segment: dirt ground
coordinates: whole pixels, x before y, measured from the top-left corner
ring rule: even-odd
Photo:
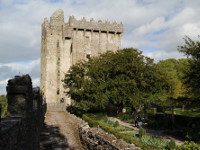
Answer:
[[[83,150],[80,140],[78,130],[78,120],[74,117],[65,112],[59,111],[48,111],[46,114],[45,119],[45,123],[41,135],[40,150]]]

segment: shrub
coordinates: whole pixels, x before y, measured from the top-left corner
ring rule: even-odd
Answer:
[[[113,128],[107,126],[100,122],[95,120],[91,117],[87,116],[87,114],[85,114],[82,116],[83,120],[84,120],[92,127],[97,127],[99,124],[99,127],[107,132],[112,134],[117,137],[117,138],[122,139],[128,143],[133,143],[138,147],[142,148],[144,150],[157,150],[157,148],[155,147],[147,146],[144,144],[134,139],[129,136],[119,132],[119,131]],[[92,116],[94,115],[90,114],[88,115]]]
[[[1,114],[1,118],[5,117],[7,111],[7,107],[8,105],[7,104],[3,106],[2,109]]]
[[[145,132],[144,128],[140,128],[138,134],[139,138],[143,138],[142,137],[145,133]]]
[[[187,140],[184,144],[184,145],[178,147],[177,150],[200,150],[200,146],[197,144],[193,142],[188,142]]]
[[[116,120],[113,126],[116,127],[120,126],[119,125],[119,122],[117,121]]]
[[[175,149],[176,148],[176,144],[174,139],[171,139],[169,143],[168,144],[168,149],[171,150]]]

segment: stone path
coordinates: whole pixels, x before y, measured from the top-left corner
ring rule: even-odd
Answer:
[[[74,117],[66,112],[58,111],[48,111],[46,114],[45,120],[45,124],[43,130],[41,134],[41,137],[40,150],[83,150],[80,140],[78,130],[78,120]]]
[[[164,134],[163,131],[153,130],[149,129],[145,129],[146,132],[155,136],[158,137],[162,138],[166,140],[170,141],[170,139],[174,139],[177,145],[183,145],[184,143],[184,141],[176,138],[169,135]],[[109,117],[108,119],[112,120],[113,121],[118,121],[120,125],[128,127],[134,130],[134,131],[138,131],[140,129],[136,127],[135,128],[134,124],[132,124],[122,121],[117,118]]]

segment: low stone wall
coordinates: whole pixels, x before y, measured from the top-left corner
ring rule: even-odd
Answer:
[[[6,117],[1,119],[0,129],[1,127],[0,136],[0,149],[7,150],[38,150],[39,148],[40,134],[44,120],[44,116],[46,111],[46,104],[40,92],[39,88],[32,88],[32,83],[31,79],[29,75],[25,75],[23,76],[16,76],[15,78],[8,81],[7,90],[8,108],[8,112]]]
[[[125,141],[121,139],[117,139],[114,135],[108,133],[101,129],[97,128],[90,128],[88,124],[88,123],[72,114],[70,115],[72,115],[78,119],[79,119],[79,133],[81,141],[85,150],[140,150],[140,148],[135,146],[134,144],[129,144],[125,142]]]

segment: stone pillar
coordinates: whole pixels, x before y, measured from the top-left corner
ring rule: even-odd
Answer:
[[[33,103],[33,98],[32,87],[32,83],[31,79],[29,75],[26,75],[22,76],[15,76],[15,78],[8,81],[8,84],[6,88],[7,92],[8,106],[8,112],[9,116],[23,116],[29,114],[31,111],[32,113]]]

